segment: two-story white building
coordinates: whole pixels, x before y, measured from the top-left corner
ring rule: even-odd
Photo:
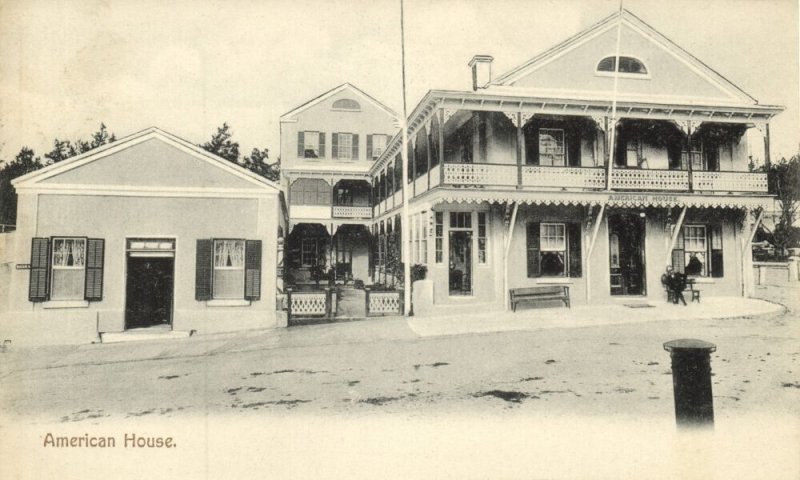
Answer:
[[[280,118],[282,183],[289,207],[290,231],[286,240],[285,260],[287,280],[291,283],[305,283],[315,279],[314,271],[325,273],[332,269],[338,282],[349,282],[355,280],[370,283],[370,238],[369,228],[372,224],[372,192],[370,170],[375,160],[383,153],[390,138],[397,130],[397,114],[353,85],[343,84],[286,113]]]
[[[373,219],[378,247],[387,241],[390,225],[397,229],[403,188],[410,190],[410,260],[427,267],[427,279],[414,285],[414,309],[417,314],[508,308],[509,289],[533,286],[569,286],[573,304],[664,299],[661,276],[668,264],[692,278],[707,295],[743,295],[750,284],[750,239],[761,208],[771,205],[765,174],[748,172],[748,130],[762,132],[768,158],[769,120],[783,108],[762,104],[628,11],[611,16],[501,76],[491,78],[492,57],[483,55],[472,58],[473,91],[430,90],[409,115],[408,178],[403,180],[401,158],[402,138],[398,132],[369,171],[375,184]],[[377,251],[378,273],[383,260]],[[618,30],[621,48],[616,56]]]

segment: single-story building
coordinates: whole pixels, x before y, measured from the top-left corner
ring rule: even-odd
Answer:
[[[17,229],[2,256],[12,264],[6,308],[0,310],[0,338],[19,344],[87,343],[101,339],[103,335],[142,329],[202,333],[273,327],[280,323],[276,308],[279,239],[287,227],[287,212],[280,186],[160,129],[151,128],[19,178],[13,182],[19,196]]]

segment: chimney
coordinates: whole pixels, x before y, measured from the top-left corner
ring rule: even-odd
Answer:
[[[472,76],[473,92],[481,88],[486,88],[491,81],[491,64],[493,60],[493,57],[488,55],[475,55],[470,61],[468,65],[472,70]]]

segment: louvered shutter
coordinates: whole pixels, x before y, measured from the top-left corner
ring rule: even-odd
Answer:
[[[318,132],[319,141],[318,156],[320,158],[325,158],[326,154],[326,144],[325,135],[327,135],[323,132]]]
[[[532,127],[526,131],[525,140],[526,164],[531,165],[539,165],[539,131],[538,127]]]
[[[31,250],[29,287],[29,300],[33,302],[42,302],[49,300],[49,262],[50,256],[49,252],[50,242],[49,238],[33,238]]]
[[[684,250],[681,248],[677,248],[672,250],[672,264],[674,272],[683,273],[685,272],[684,265]]]
[[[86,269],[85,276],[85,300],[90,301],[98,301],[102,300],[103,294],[104,255],[104,239],[93,239],[89,238],[87,242]]]
[[[527,255],[527,273],[529,278],[537,277],[540,276],[539,254],[540,244],[540,222],[527,223],[526,245]]]
[[[359,158],[359,135],[357,134],[353,134],[352,137],[352,159],[354,160],[358,160]]]
[[[373,135],[369,134],[366,137],[366,143],[367,141],[366,148],[366,154],[367,160],[371,160],[373,156],[373,148],[372,143],[373,139]]]
[[[209,300],[213,298],[212,284],[213,280],[213,241],[209,239],[198,239],[196,247],[196,272],[195,295],[196,300],[200,301]]]
[[[566,225],[569,254],[569,277],[579,278],[582,274],[581,237],[581,223],[570,223]]]
[[[298,148],[297,152],[298,158],[304,158],[305,156],[305,148],[304,133],[305,132],[302,131],[298,132]]]
[[[710,265],[711,271],[711,277],[724,277],[724,262],[722,246],[722,230],[721,225],[714,225],[711,229],[711,236],[710,240],[711,250],[711,261]]]
[[[245,287],[244,298],[247,300],[260,300],[261,282],[261,260],[262,244],[260,240],[247,240],[245,251]]]
[[[337,160],[338,156],[338,133],[334,132],[332,135],[332,158]]]

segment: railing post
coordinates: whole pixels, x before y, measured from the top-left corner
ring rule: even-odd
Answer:
[[[288,288],[286,289],[287,295],[287,322],[291,320],[292,314],[292,288]]]
[[[369,287],[365,287],[364,292],[365,290],[365,316],[369,317],[370,315],[369,307],[370,301],[370,293],[371,289]]]
[[[399,294],[399,303],[398,301],[399,309],[399,314],[402,316],[405,310],[404,297],[404,290],[405,289],[401,288],[398,290]]]
[[[333,319],[332,312],[333,310],[332,307],[331,287],[324,287],[325,295],[325,316],[329,319]]]

